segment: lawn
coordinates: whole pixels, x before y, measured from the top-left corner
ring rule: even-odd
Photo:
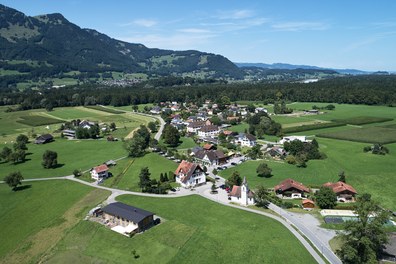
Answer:
[[[141,168],[148,167],[151,174],[151,179],[155,179],[159,180],[160,176],[160,173],[166,173],[169,175],[170,171],[174,172],[179,164],[155,153],[149,153],[142,157],[133,159],[131,158],[120,160],[116,166],[111,169],[113,177],[108,179],[104,182],[104,186],[133,191],[141,191],[138,185],[139,181],[139,175]]]
[[[63,107],[59,108],[54,108],[54,110],[48,113],[52,116],[66,120],[81,119],[88,119],[94,121],[97,119],[101,118],[104,116],[111,115],[111,113],[109,113],[97,110],[87,108],[83,107]]]
[[[188,137],[184,137],[180,138],[181,139],[179,140],[183,142],[176,148],[179,149],[189,149],[193,148],[197,145],[192,138]]]
[[[385,207],[396,210],[396,197],[394,193],[394,161],[396,158],[396,144],[387,144],[391,154],[383,156],[363,152],[363,148],[368,143],[361,143],[321,138],[317,138],[321,151],[327,155],[327,159],[323,160],[312,160],[307,163],[307,168],[298,168],[292,165],[275,161],[265,161],[272,170],[273,177],[269,178],[261,178],[256,175],[256,168],[261,161],[249,161],[235,167],[219,172],[220,175],[227,178],[236,170],[240,172],[242,177],[246,176],[251,187],[255,187],[261,184],[269,188],[273,187],[281,181],[287,178],[292,178],[306,185],[313,186],[318,186],[329,181],[337,181],[339,171],[345,171],[347,182],[353,186],[360,193],[368,192]]]
[[[249,124],[245,123],[246,122],[241,122],[240,124],[232,126],[226,129],[229,130],[240,133],[244,133],[246,129],[247,131],[249,127]]]
[[[30,182],[23,185],[25,189],[14,192],[5,184],[0,184],[0,222],[2,227],[0,230],[0,237],[4,238],[0,244],[0,257],[2,263],[37,263],[42,255],[62,238],[72,226],[78,223],[89,209],[95,206],[106,198],[110,194],[106,191],[100,190],[94,190],[87,186],[63,180],[53,180],[55,181],[35,182]]]
[[[110,159],[114,159],[122,157],[127,154],[122,146],[122,142],[108,142],[105,140],[71,140],[56,138],[54,142],[49,143],[42,145],[38,145],[31,143],[27,144],[28,149],[27,153],[31,153],[26,156],[26,162],[14,165],[10,163],[0,163],[0,175],[4,176],[13,171],[20,171],[24,178],[38,178],[71,175],[74,169],[87,170]],[[42,156],[45,150],[49,150],[56,151],[58,155],[58,161],[59,167],[54,169],[44,169],[41,164],[42,160]],[[0,145],[1,150],[5,145]]]
[[[66,262],[105,263],[129,263],[133,262],[146,263],[283,263],[285,250],[287,250],[288,257],[293,259],[293,263],[316,263],[305,249],[289,231],[279,223],[266,217],[223,206],[198,196],[169,199],[129,196],[121,196],[118,200],[154,212],[165,219],[160,225],[154,227],[142,234],[137,235],[131,238],[124,237],[97,224],[89,222],[81,222],[56,246],[51,254],[50,263]],[[138,260],[133,258],[133,249],[139,256]],[[76,246],[74,241],[83,241]]]

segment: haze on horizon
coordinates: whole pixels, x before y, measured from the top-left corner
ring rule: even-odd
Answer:
[[[61,13],[71,22],[81,27],[94,29],[111,37],[133,43],[140,43],[148,47],[177,50],[189,50],[193,49],[223,55],[235,62],[304,64],[329,68],[350,68],[372,71],[382,70],[389,71],[396,71],[396,53],[393,48],[396,41],[396,18],[394,14],[396,2],[383,0],[375,1],[295,1],[291,0],[271,1],[229,1],[225,0],[213,1],[206,0],[190,2],[150,0],[144,1],[131,1],[123,0],[112,2],[102,0],[94,1],[73,0],[57,1],[46,0],[36,1],[12,0],[1,0],[1,4],[14,8],[30,16],[51,13]]]

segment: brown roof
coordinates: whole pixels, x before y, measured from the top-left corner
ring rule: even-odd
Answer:
[[[209,149],[213,148],[213,144],[207,144],[209,143],[206,144],[202,147],[206,150],[211,150]]]
[[[97,172],[95,173],[99,173],[109,170],[108,166],[106,164],[102,164],[102,165],[96,167],[93,169]]]
[[[202,127],[206,125],[205,122],[206,121],[194,121],[196,122],[192,122],[188,124],[188,127],[194,128],[198,128]]]
[[[215,160],[226,158],[226,157],[222,151],[220,150],[200,150],[195,153],[195,157],[199,159],[203,159],[206,154],[208,158],[211,162]]]
[[[228,136],[229,135],[233,134],[235,132],[228,130],[224,130],[223,133],[224,134]]]
[[[179,173],[183,173],[185,176],[181,178],[182,183],[183,182],[187,182],[197,168],[202,169],[199,164],[193,163],[183,160],[179,165],[175,172],[176,175],[179,175]]]
[[[241,186],[234,185],[231,192],[227,195],[230,196],[232,196],[240,198],[241,196]],[[254,195],[252,191],[250,189],[248,192],[248,197],[250,198],[254,197]]]
[[[303,192],[309,192],[309,188],[308,188],[301,183],[289,178],[283,181],[279,184],[274,187],[275,191],[281,191],[283,192],[288,190],[289,189],[294,188]]]
[[[308,199],[304,199],[302,202],[302,204],[306,204],[309,203],[314,205],[315,204],[312,200]]]
[[[339,182],[333,183],[330,182],[323,184],[323,186],[331,188],[336,194],[341,193],[345,191],[348,191],[354,194],[356,194],[357,193],[355,189],[352,186],[340,181]]]

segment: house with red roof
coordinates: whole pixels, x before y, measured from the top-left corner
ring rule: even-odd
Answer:
[[[333,191],[337,196],[337,200],[341,202],[350,202],[354,201],[355,196],[357,193],[355,189],[350,185],[340,181],[333,183],[330,182],[323,184],[323,186],[331,188]]]
[[[244,177],[243,181],[241,186],[234,185],[231,191],[228,195],[229,199],[233,202],[240,203],[240,204],[245,206],[250,205],[255,205],[254,194],[249,188],[247,182],[246,177]]]
[[[201,166],[201,165],[183,160],[179,165],[175,172],[175,178],[176,182],[181,184],[181,186],[186,188],[193,187],[197,185],[205,184],[206,182],[206,175]]]
[[[295,198],[299,198],[306,197],[306,196],[310,191],[310,189],[302,184],[302,183],[296,181],[290,178],[288,178],[280,183],[274,187],[275,192],[283,197],[285,196],[293,199]]]
[[[102,165],[94,167],[90,172],[91,174],[91,178],[96,180],[100,180],[108,177],[108,171],[109,169],[107,165],[106,164],[102,164]]]

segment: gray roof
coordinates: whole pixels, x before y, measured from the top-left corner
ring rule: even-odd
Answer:
[[[195,157],[199,159],[203,159],[207,154],[208,159],[212,162],[215,160],[221,159],[226,157],[222,151],[220,150],[200,150],[195,153]]]
[[[135,223],[139,223],[140,222],[147,217],[150,216],[154,215],[154,213],[145,210],[132,206],[118,202],[116,202],[108,205],[103,208],[102,207],[102,211],[111,215],[118,216],[122,218],[126,219]]]

